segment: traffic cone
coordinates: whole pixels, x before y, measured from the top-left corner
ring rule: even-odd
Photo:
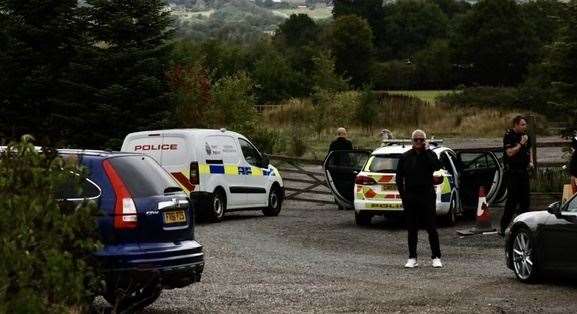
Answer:
[[[489,208],[487,203],[485,189],[482,185],[479,190],[478,203],[476,218],[476,226],[469,230],[463,230],[457,231],[458,234],[463,236],[467,235],[482,234],[482,233],[495,232],[496,230],[492,225],[491,217]]]

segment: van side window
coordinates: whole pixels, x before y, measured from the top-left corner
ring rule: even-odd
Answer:
[[[243,155],[244,155],[245,159],[250,165],[260,167],[262,163],[262,158],[260,154],[256,148],[249,142],[239,137],[239,141]]]

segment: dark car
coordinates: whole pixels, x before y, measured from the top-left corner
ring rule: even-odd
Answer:
[[[577,275],[577,269],[577,213],[577,195],[564,204],[556,203],[550,205],[548,210],[525,213],[516,217],[509,227],[506,232],[506,256],[507,266],[513,270],[518,279],[524,282],[534,282],[546,274]]]
[[[95,254],[105,276],[104,298],[117,309],[140,309],[154,302],[159,296],[162,289],[180,288],[201,280],[204,264],[203,248],[194,238],[194,217],[192,207],[187,196],[169,174],[153,159],[144,155],[98,151],[59,150],[59,154],[65,158],[76,158],[88,171],[88,178],[83,182],[82,195],[77,195],[74,189],[62,189],[59,196],[62,202],[75,202],[88,199],[96,202],[101,214],[98,220],[98,227],[104,248]]]

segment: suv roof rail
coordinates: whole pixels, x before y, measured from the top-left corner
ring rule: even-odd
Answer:
[[[404,144],[410,144],[412,143],[412,139],[385,139],[387,140],[382,140],[382,146],[388,146]],[[427,142],[431,145],[437,146],[437,147],[445,141],[441,139],[428,139]]]

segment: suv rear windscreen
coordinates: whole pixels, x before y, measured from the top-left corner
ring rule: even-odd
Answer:
[[[151,158],[146,156],[123,156],[108,159],[129,190],[133,197],[144,197],[156,195],[162,195],[167,192],[181,191],[180,187],[166,171],[155,161]]]
[[[392,173],[396,172],[397,167],[401,154],[397,155],[377,155],[372,157],[368,165],[366,171],[378,173]]]

